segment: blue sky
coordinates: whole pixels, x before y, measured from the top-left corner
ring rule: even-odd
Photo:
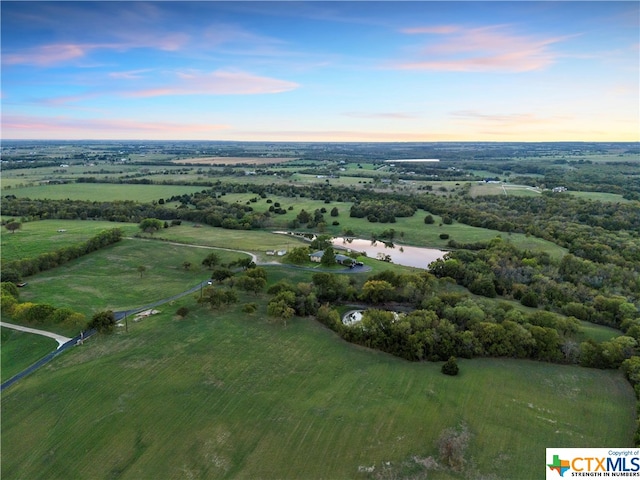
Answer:
[[[171,139],[284,141],[640,141],[640,7],[638,2],[83,2],[1,2],[2,11],[2,139]]]

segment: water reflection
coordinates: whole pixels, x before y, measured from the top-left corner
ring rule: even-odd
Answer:
[[[365,252],[368,257],[382,260],[401,265],[427,269],[429,264],[434,261],[443,257],[448,252],[437,249],[418,247],[396,244],[379,240],[375,241],[346,237],[337,237],[332,240],[332,244],[336,247],[361,252]]]
[[[443,258],[447,251],[436,249],[403,245],[387,241],[379,240],[367,240],[349,237],[333,237],[332,242],[333,246],[339,249],[350,251],[364,252],[368,258],[374,258],[400,265],[413,267],[427,269],[429,264],[436,260]],[[315,235],[311,233],[299,233],[288,231],[276,231],[275,233],[295,236],[304,238],[310,241],[314,239]]]

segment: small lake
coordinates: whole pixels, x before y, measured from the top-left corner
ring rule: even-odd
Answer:
[[[337,248],[351,250],[361,252],[365,252],[369,258],[379,258],[382,256],[389,258],[392,263],[407,266],[427,269],[429,264],[434,261],[442,258],[448,252],[437,249],[402,245],[396,243],[392,246],[381,241],[378,241],[374,243],[370,240],[337,237],[332,240],[333,245]]]

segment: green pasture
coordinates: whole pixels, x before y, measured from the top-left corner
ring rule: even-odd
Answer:
[[[622,195],[610,193],[602,192],[571,191],[567,191],[568,194],[581,198],[589,200],[604,202],[617,203],[627,203],[631,201],[626,199]]]
[[[124,239],[119,243],[72,261],[63,266],[28,277],[29,286],[21,291],[21,301],[29,301],[37,303],[48,303],[57,307],[69,307],[90,317],[94,312],[109,309],[116,311],[136,308],[183,292],[210,277],[210,271],[201,265],[202,260],[214,250],[225,264],[246,255],[240,253],[187,246],[173,245],[166,242],[137,239]],[[188,271],[183,266],[184,261],[193,265]],[[137,269],[140,265],[146,268],[141,274]]]
[[[20,229],[12,233],[4,229],[0,237],[1,245],[1,255],[3,261],[33,258],[41,254],[57,250],[61,248],[82,243],[101,232],[107,230],[118,228],[122,229],[125,235],[132,235],[139,231],[137,224],[109,222],[105,221],[55,220],[44,220],[23,223]]]
[[[54,339],[43,336],[15,330],[3,327],[0,330],[1,333],[0,356],[1,365],[0,376],[2,383],[25,369],[49,353],[54,351],[58,347],[58,343]]]
[[[60,199],[103,201],[128,200],[146,203],[154,200],[165,199],[175,195],[182,195],[202,191],[204,187],[174,185],[146,185],[71,183],[60,185],[45,185],[11,189],[2,191],[2,195],[11,194],[20,198],[45,199],[62,200]]]
[[[122,479],[159,478],[279,478],[283,479],[348,478],[405,478],[411,458],[437,457],[437,440],[443,430],[465,424],[471,434],[464,472],[430,471],[427,478],[500,478],[537,479],[543,477],[545,447],[632,446],[635,400],[633,391],[620,372],[524,361],[490,359],[460,360],[461,374],[455,378],[440,374],[440,364],[412,363],[346,343],[312,319],[293,319],[286,328],[266,322],[264,302],[253,316],[241,313],[241,305],[213,312],[195,304],[191,297],[161,308],[162,313],[130,325],[129,332],[95,338],[52,361],[2,394],[2,472],[6,478]],[[184,320],[173,314],[181,304],[191,311]],[[362,472],[373,465],[374,475]]]

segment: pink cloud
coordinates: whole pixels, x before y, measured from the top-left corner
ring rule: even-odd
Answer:
[[[406,28],[401,30],[402,33],[409,34],[450,34],[459,31],[462,27],[451,25],[442,25],[440,26],[436,26],[414,27]]]
[[[8,54],[3,56],[2,62],[7,65],[26,64],[41,66],[47,66],[65,62],[84,57],[88,51],[92,48],[91,46],[75,44],[52,44],[31,49],[22,53],[18,53]]]
[[[168,51],[177,51],[184,47],[189,39],[188,35],[179,33],[155,36],[150,34],[138,33],[130,33],[121,40],[110,43],[83,43],[51,44],[38,46],[24,51],[4,54],[1,62],[6,65],[17,65],[22,64],[39,66],[43,67],[65,63],[83,58],[96,50],[106,50],[125,51],[137,48],[147,48]]]
[[[99,139],[130,138],[179,138],[191,135],[212,135],[223,130],[230,128],[228,125],[163,122],[151,122],[128,119],[106,119],[92,118],[84,119],[64,117],[43,117],[24,115],[14,115],[8,114],[2,116],[3,137],[20,139],[25,138],[85,139],[91,138]]]
[[[134,70],[117,72],[113,72],[109,73],[109,77],[117,79],[134,80],[143,78],[142,73],[150,72],[150,69],[137,69],[139,70]]]
[[[512,33],[507,26],[497,25],[485,27],[468,29],[452,27],[424,27],[405,30],[405,33],[438,33],[444,36],[443,40],[423,46],[418,59],[395,63],[394,68],[405,70],[426,70],[468,72],[523,72],[543,69],[553,64],[560,55],[554,52],[550,46],[570,38],[569,36],[539,38]]]
[[[188,73],[177,73],[178,79],[176,84],[129,92],[125,95],[137,97],[149,97],[173,95],[233,95],[266,94],[280,93],[293,90],[299,87],[298,83],[267,77],[258,76],[244,72],[218,71],[207,73],[196,72]]]

